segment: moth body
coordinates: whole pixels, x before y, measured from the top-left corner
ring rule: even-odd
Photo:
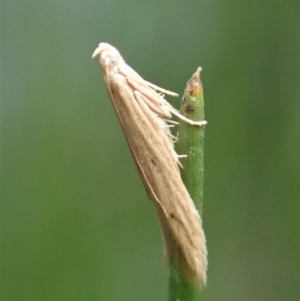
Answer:
[[[207,122],[195,122],[188,119],[183,116],[165,100],[162,94],[177,96],[177,94],[161,88],[146,81],[127,65],[116,48],[106,43],[100,43],[93,55],[99,57],[108,91],[137,167],[146,189],[156,208],[165,240],[167,258],[172,258],[185,278],[197,285],[204,286],[206,282],[207,256],[206,243],[201,219],[189,194],[181,179],[179,170],[180,162],[177,154],[174,149],[173,144],[175,137],[172,137],[169,126],[177,123],[167,119],[174,115],[192,125],[201,126]]]

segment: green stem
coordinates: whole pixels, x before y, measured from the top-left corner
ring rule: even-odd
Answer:
[[[200,215],[202,211],[203,187],[203,182],[204,168],[203,164],[204,158],[204,127],[192,126],[181,120],[178,127],[178,141],[176,145],[176,150],[179,155],[183,154],[187,155],[187,158],[180,159],[183,166],[181,170],[181,177],[194,203]],[[200,78],[200,73],[201,69],[200,66],[187,83],[182,101],[180,110],[181,114],[194,121],[204,121],[204,106],[202,84]],[[171,258],[169,268],[170,272],[169,279],[169,301],[197,301],[201,300],[201,289],[194,286],[184,279]]]

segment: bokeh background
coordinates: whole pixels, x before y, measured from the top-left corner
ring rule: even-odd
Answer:
[[[99,42],[106,41],[117,47],[130,65],[149,81],[181,94],[186,82],[199,65],[203,67],[202,76],[208,124],[206,128],[205,155],[204,225],[208,241],[209,259],[208,285],[203,294],[203,300],[234,300],[253,301],[300,300],[300,137],[300,1],[247,0],[181,1],[94,0],[14,1],[2,0],[1,5],[1,270],[1,301],[116,300],[167,300],[167,270],[164,266],[162,240],[154,209],[144,189],[106,92],[98,62],[90,57]],[[179,98],[171,102],[178,108]]]

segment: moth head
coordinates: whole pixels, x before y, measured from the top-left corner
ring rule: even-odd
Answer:
[[[99,45],[94,52],[92,56],[92,58],[99,56],[99,59],[102,66],[106,68],[108,67],[111,68],[118,66],[122,63],[124,62],[124,61],[117,49],[107,43],[100,43]]]

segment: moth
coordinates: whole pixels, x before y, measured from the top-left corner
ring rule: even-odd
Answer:
[[[92,56],[93,58],[98,56],[109,95],[142,180],[150,198],[153,202],[157,212],[164,238],[167,259],[173,259],[185,279],[198,286],[205,286],[206,282],[207,258],[206,240],[202,226],[202,221],[188,192],[180,177],[180,165],[179,156],[174,149],[174,142],[176,138],[171,135],[170,127],[178,123],[170,119],[173,115],[193,126],[205,126],[206,121],[196,122],[186,118],[165,100],[164,95],[177,96],[177,94],[159,87],[143,79],[140,75],[127,65],[117,49],[107,43],[100,43]]]

